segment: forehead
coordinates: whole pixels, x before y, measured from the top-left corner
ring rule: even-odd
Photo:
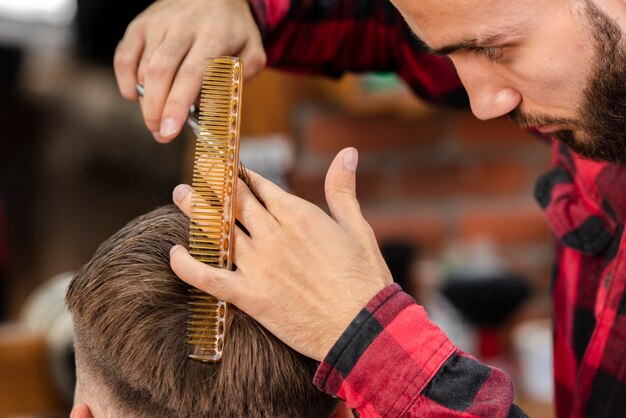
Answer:
[[[436,48],[442,43],[453,42],[460,37],[476,36],[517,27],[537,15],[537,7],[546,8],[549,2],[537,0],[392,0],[394,4],[400,11],[413,31],[430,46]]]

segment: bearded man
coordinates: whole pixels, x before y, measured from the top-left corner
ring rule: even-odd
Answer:
[[[626,407],[626,243],[622,237],[626,208],[626,43],[626,0],[391,0],[249,0],[160,0],[135,19],[117,49],[115,65],[120,91],[129,100],[137,100],[134,88],[138,82],[146,86],[142,107],[146,124],[158,141],[168,142],[181,130],[188,107],[199,93],[204,57],[228,54],[243,57],[249,79],[267,65],[288,70],[337,76],[347,71],[396,71],[421,98],[440,104],[468,106],[480,120],[505,116],[552,139],[553,168],[538,180],[535,194],[557,239],[553,279],[555,379],[557,416],[620,416]],[[512,383],[506,375],[469,357],[456,348],[409,297],[394,286],[371,231],[361,214],[355,194],[356,149],[343,149],[328,170],[326,194],[331,216],[254,175],[252,179],[267,207],[263,207],[242,187],[238,218],[250,235],[239,233],[235,248],[237,272],[224,272],[198,264],[180,247],[173,248],[170,264],[182,279],[238,306],[295,349],[322,362],[314,381],[324,392],[341,397],[363,416],[513,416],[523,414],[513,403]],[[174,201],[188,213],[191,189],[181,185],[174,192]]]

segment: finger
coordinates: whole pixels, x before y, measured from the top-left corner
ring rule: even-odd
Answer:
[[[251,250],[253,246],[253,242],[249,236],[237,225],[234,231],[233,242],[233,250],[232,254],[233,262],[238,268],[249,265],[247,255],[251,253]]]
[[[242,291],[242,276],[237,272],[227,270],[210,266],[194,259],[184,247],[177,245],[170,250],[170,266],[176,275],[188,284],[206,292],[222,300],[236,304],[237,297]]]
[[[248,41],[240,53],[239,56],[244,64],[244,81],[249,81],[261,72],[265,68],[267,59],[262,43],[260,39],[255,38]]]
[[[180,129],[175,129],[167,125],[163,128],[164,122],[162,117],[165,104],[171,89],[174,78],[192,43],[191,37],[169,37],[164,40],[155,51],[146,68],[144,77],[144,81],[147,86],[147,98],[144,105],[144,116],[151,130],[160,134],[159,142],[168,142],[176,136]],[[190,103],[189,103],[178,111],[185,116],[181,120],[186,118]],[[168,132],[165,137],[162,132]]]
[[[144,37],[145,38],[143,52],[140,59],[137,70],[137,78],[139,83],[145,86],[145,75],[147,67],[151,60],[154,53],[160,44],[166,36],[166,32],[147,31]]]
[[[187,217],[191,217],[192,200],[193,192],[192,187],[186,184],[181,184],[176,186],[174,190],[172,195],[173,201],[178,207]]]
[[[326,198],[332,217],[340,224],[352,225],[357,220],[361,219],[360,207],[356,198],[356,169],[358,161],[358,151],[354,148],[347,148],[339,152],[331,164],[327,173],[325,181],[325,190]]]
[[[238,179],[237,188],[237,192],[235,202],[236,218],[254,238],[254,235],[266,233],[271,228],[276,225],[276,220],[259,201],[256,196],[242,179]]]
[[[191,212],[193,197],[193,190],[189,185],[181,184],[176,187],[173,192],[173,199],[175,203],[184,214],[189,218],[191,218]],[[250,238],[240,227],[236,226],[234,232],[234,243],[233,262],[238,265],[240,265],[243,255],[248,253],[252,243]],[[260,209],[265,210],[262,205]]]
[[[162,122],[160,128],[160,135],[165,141],[170,140],[176,136],[182,128],[188,116],[189,108],[196,100],[200,92],[203,76],[204,61],[207,55],[205,49],[197,44],[191,47],[191,48],[178,68],[174,78],[162,112]]]
[[[147,127],[158,142],[166,142],[160,136],[161,111],[158,107],[158,102],[161,101],[161,110],[162,106],[163,97],[170,88],[170,84],[163,85],[163,77],[161,64],[155,54],[164,39],[165,34],[155,34],[152,38],[147,40],[144,49],[142,57],[137,72],[137,78],[139,83],[143,85],[144,91],[142,102],[142,109],[144,121]]]
[[[235,216],[248,231],[253,235],[262,233],[272,227],[276,221],[272,216],[259,201],[243,180],[239,179],[237,186],[237,193],[235,201]],[[193,200],[193,189],[188,185],[182,184],[175,187],[172,196],[174,202],[185,215],[191,218],[192,214]]]
[[[250,182],[251,186],[256,192],[260,199],[264,204],[267,209],[274,217],[278,221],[280,221],[280,216],[285,213],[298,198],[288,193],[278,186],[255,172],[251,170],[247,170],[250,176]]]
[[[145,45],[143,36],[136,30],[131,30],[131,25],[127,33],[117,46],[114,58],[114,67],[115,75],[121,95],[128,100],[135,102],[139,99],[135,87],[138,82],[137,77],[137,71],[140,59]]]

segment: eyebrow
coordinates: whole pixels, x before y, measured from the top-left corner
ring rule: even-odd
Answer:
[[[435,49],[428,47],[431,53],[437,55],[449,55],[457,51],[462,50],[473,50],[482,47],[491,45],[509,36],[502,33],[497,33],[499,34],[490,35],[481,39],[473,38],[465,39],[459,42],[448,45]]]

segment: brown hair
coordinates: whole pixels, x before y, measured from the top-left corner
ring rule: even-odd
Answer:
[[[189,221],[176,207],[168,206],[155,210],[132,221],[101,245],[90,262],[85,265],[72,280],[66,298],[67,305],[73,315],[78,367],[86,367],[105,387],[101,390],[111,394],[115,401],[114,408],[141,416],[160,417],[330,417],[337,401],[313,387],[312,378],[318,363],[293,351],[244,313],[232,306],[224,359],[217,365],[197,362],[186,358],[192,349],[185,343],[188,314],[188,286],[174,275],[169,266],[169,250],[174,244],[187,245]]]

